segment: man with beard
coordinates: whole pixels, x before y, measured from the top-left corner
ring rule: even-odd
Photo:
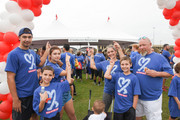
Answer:
[[[170,65],[171,55],[169,52],[170,47],[169,44],[164,44],[163,47],[162,54],[166,59],[169,63]],[[162,87],[163,91],[168,91],[166,89],[169,87],[165,86],[166,78],[164,78],[163,81],[163,86]]]
[[[140,94],[139,99],[136,110],[136,120],[141,120],[142,118],[142,116],[146,116],[147,120],[160,120],[162,119],[161,115],[162,111],[162,89],[163,77],[169,77],[173,75],[173,72],[169,64],[165,58],[161,55],[157,53],[153,52],[152,53],[151,46],[152,44],[149,38],[145,37],[143,37],[139,39],[139,45],[140,55],[138,55],[133,58],[132,57],[133,69],[133,73],[138,77],[140,84],[141,92],[141,96]]]
[[[9,53],[7,58],[7,62],[5,70],[7,73],[7,80],[10,92],[12,96],[13,101],[12,108],[13,106],[12,115],[13,120],[26,120],[30,119],[31,116],[33,120],[38,119],[38,117],[33,110],[32,106],[33,96],[34,90],[39,86],[38,82],[37,71],[37,66],[41,67],[44,64],[47,57],[49,53],[50,46],[49,41],[46,45],[46,50],[44,54],[40,59],[36,53],[32,50],[29,48],[32,42],[32,40],[33,36],[31,30],[28,28],[22,28],[19,32],[19,34],[20,46],[16,48]]]

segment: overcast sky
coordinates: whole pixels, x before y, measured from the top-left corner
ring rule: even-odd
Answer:
[[[100,24],[107,22],[108,15],[110,18],[110,22],[115,25],[119,26],[123,32],[138,37],[146,36],[150,38],[153,43],[153,34],[154,36],[154,43],[159,45],[159,44],[163,45],[165,43],[169,44],[174,45],[174,40],[172,36],[172,32],[169,28],[169,21],[165,19],[162,14],[162,10],[158,8],[156,0],[51,0],[51,4],[42,7],[42,13],[40,17],[36,17],[33,21],[35,25],[34,32],[41,30],[46,26],[52,23],[55,19],[56,13],[58,16],[58,20],[64,25],[70,28],[77,29],[89,29],[97,26]],[[9,0],[0,0],[0,13],[5,11],[5,3]]]

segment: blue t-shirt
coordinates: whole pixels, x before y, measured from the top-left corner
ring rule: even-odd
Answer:
[[[168,58],[172,55],[168,52],[170,51],[163,50],[162,53],[162,54],[166,59],[170,64],[170,59]]]
[[[129,110],[133,105],[133,99],[134,95],[141,95],[140,87],[138,78],[132,73],[128,75],[123,74],[125,73],[116,72],[115,74],[112,74],[112,78],[111,82],[115,83],[115,99],[114,108],[114,112],[119,113],[123,113]]]
[[[51,118],[55,116],[56,116],[57,113],[60,112],[63,106],[63,99],[62,97],[64,92],[66,92],[70,91],[70,89],[68,81],[64,81],[66,82],[59,83],[55,82],[57,83],[50,83],[50,85],[46,87],[45,86],[45,90],[48,94],[48,98],[52,98],[46,103],[45,104],[44,108],[40,113],[39,110],[40,96],[41,86],[40,86],[35,90],[33,100],[33,108],[36,113],[41,116],[47,118]]]
[[[168,94],[169,98],[169,107],[170,115],[174,117],[180,117],[180,109],[179,111],[178,106],[174,98],[173,97],[173,96],[178,98],[180,101],[180,77],[176,76],[174,76],[174,78],[172,80],[170,85]]]
[[[104,91],[104,92],[109,94],[112,95],[114,91],[114,87],[115,87],[113,83],[109,80],[105,78]],[[111,61],[106,60],[105,61],[95,64],[98,71],[101,70],[103,70],[104,74],[105,73],[109,66],[110,62]],[[111,74],[113,74],[117,72],[122,72],[122,70],[120,66],[120,62],[118,59],[115,63],[111,72]]]
[[[15,77],[15,81],[17,93],[19,98],[31,96],[33,95],[35,89],[39,86],[38,81],[36,66],[38,66],[41,61],[40,60],[38,56],[34,51],[29,49],[27,50],[19,49],[21,48],[17,47],[8,54],[6,67],[5,69],[6,73],[8,71],[12,72],[16,74]]]
[[[90,59],[91,57],[90,56],[86,56],[86,67],[88,67],[89,69],[90,65]]]
[[[131,52],[130,58],[137,56],[135,55],[139,55],[139,54],[136,50],[135,52]]]
[[[60,81],[65,79],[64,76],[60,76],[60,74],[63,70],[64,69],[60,68],[58,64],[56,63],[49,62],[47,65],[52,67],[54,69],[55,77],[50,81],[53,82],[62,82]]]
[[[96,55],[94,57],[95,64],[99,63],[106,60],[103,54],[104,53],[96,53]]]
[[[174,59],[175,55],[172,55],[170,62],[172,62],[174,65],[173,57]]]
[[[75,61],[74,57],[71,53],[67,52],[66,52],[61,54],[61,58],[60,59],[63,64],[62,66],[62,70],[63,68],[65,71],[66,67],[66,60],[65,62],[66,58],[66,54],[68,54],[70,57],[70,63],[73,70],[75,67]]]
[[[138,78],[140,82],[140,86],[142,91],[141,92],[141,96],[140,94],[139,99],[147,101],[157,100],[160,96],[162,93],[162,88],[163,78],[161,77],[153,77],[146,75],[144,70],[146,66],[149,69],[154,70],[160,72],[166,72],[173,75],[173,72],[170,66],[170,65],[165,58],[161,55],[157,53],[153,52],[152,53],[145,56],[137,55],[136,57],[132,58],[133,68],[133,72]]]

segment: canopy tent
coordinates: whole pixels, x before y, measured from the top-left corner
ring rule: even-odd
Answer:
[[[41,47],[46,44],[47,41],[49,41],[51,45],[57,45],[59,46],[64,44],[77,45],[88,45],[88,41],[90,44],[91,45],[105,46],[113,43],[112,42],[112,41],[116,41],[122,45],[122,46],[126,46],[130,44],[137,43],[137,40],[138,38],[127,34],[120,31],[120,28],[116,26],[111,24],[112,23],[107,23],[103,25],[99,26],[96,27],[98,28],[94,28],[87,30],[75,30],[68,28],[61,23],[57,20],[55,21],[53,21],[51,25],[45,28],[42,28],[42,30],[38,30],[38,31],[34,33],[34,36],[33,41],[31,47],[33,48],[37,48]]]

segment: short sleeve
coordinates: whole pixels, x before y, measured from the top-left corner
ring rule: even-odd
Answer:
[[[161,56],[161,71],[166,72],[172,75],[173,75],[173,71],[170,65],[166,59],[164,58],[166,57]]]
[[[174,77],[171,82],[169,89],[168,96],[172,96],[177,97],[177,84],[176,77]]]
[[[63,70],[62,68],[54,68],[55,78],[58,78]]]
[[[34,93],[33,100],[33,109],[38,115],[39,111],[39,106],[40,100],[40,96],[38,92],[39,91],[35,91]]]
[[[15,73],[16,73],[19,68],[18,63],[19,65],[18,60],[18,58],[16,54],[10,53],[9,52],[7,59],[5,71],[7,72],[8,71]]]
[[[60,83],[59,84],[59,88],[63,91],[61,92],[66,92],[70,91],[70,86],[68,81],[66,80],[64,81]]]
[[[41,62],[40,57],[39,55],[35,54],[36,58],[36,65],[37,67],[40,63]]]
[[[117,79],[118,73],[114,73],[110,75],[112,76],[111,82],[114,83],[115,83],[116,79]]]
[[[98,71],[103,69],[101,68],[103,67],[102,64],[102,62],[98,63],[95,64]]]
[[[139,85],[139,80],[135,75],[134,80],[134,95],[141,95],[140,84]]]

